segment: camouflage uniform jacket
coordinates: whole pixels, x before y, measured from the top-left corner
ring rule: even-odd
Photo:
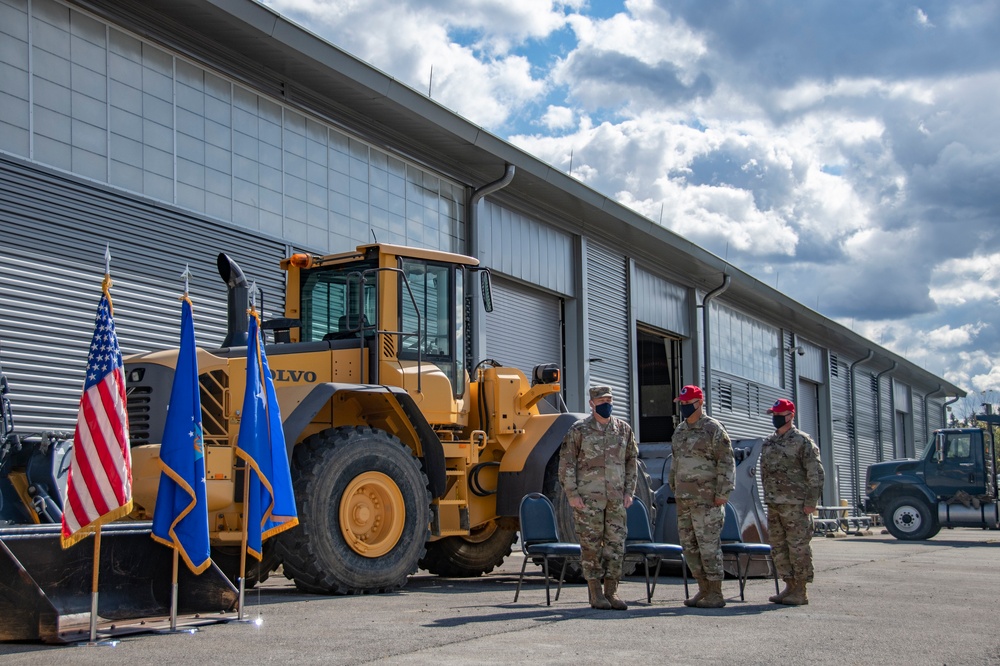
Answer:
[[[638,447],[631,428],[627,422],[612,416],[607,424],[601,426],[592,415],[578,421],[569,429],[562,443],[559,471],[560,481],[568,498],[581,497],[586,501],[603,500],[615,496],[633,495],[637,481],[637,469]]]
[[[793,426],[782,435],[774,434],[765,439],[762,450],[760,464],[764,495],[764,503],[769,504],[789,504],[802,503],[806,506],[814,506],[818,505],[825,477],[820,457],[820,451],[808,435]]]
[[[718,498],[727,498],[735,486],[735,464],[731,441],[723,425],[714,419],[703,415],[693,425],[684,420],[677,426],[672,437],[672,461],[668,476],[668,483],[676,498],[680,499],[713,502]]]

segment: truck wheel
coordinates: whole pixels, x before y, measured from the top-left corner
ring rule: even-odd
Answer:
[[[560,538],[565,541],[578,542],[578,537],[575,530],[573,512],[558,477],[559,453],[557,452],[550,460],[546,468],[543,484],[543,492],[552,502],[556,512],[557,522]],[[640,460],[635,496],[642,500],[650,514],[651,531],[655,524],[655,507],[648,474],[646,473],[644,465]],[[581,565],[572,561],[567,567],[565,580],[571,582],[585,582]],[[637,562],[626,560],[623,567],[623,575],[631,575],[638,567]],[[562,560],[550,559],[550,570],[558,570],[562,565]]]
[[[328,430],[311,436],[295,447],[292,470],[299,525],[278,536],[277,551],[283,562],[284,573],[301,591],[328,594],[353,594],[389,591],[404,586],[408,576],[417,571],[429,532],[430,494],[419,462],[399,439],[383,431],[366,427],[345,427]]]
[[[490,572],[500,565],[511,552],[511,548],[516,538],[516,531],[500,527],[492,521],[467,536],[452,536],[428,543],[426,555],[420,562],[420,567],[437,576],[465,578],[476,577]]]
[[[940,529],[936,514],[934,514],[927,502],[919,498],[907,496],[903,496],[895,499],[890,502],[883,516],[884,523],[888,531],[896,538],[902,540],[923,540],[928,539],[935,535]]]

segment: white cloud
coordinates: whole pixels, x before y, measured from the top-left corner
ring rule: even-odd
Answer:
[[[572,108],[564,106],[549,105],[545,114],[541,117],[540,121],[543,126],[549,130],[560,130],[570,128],[575,121],[575,113]]]
[[[997,387],[1000,359],[1000,205],[996,191],[1000,176],[1000,53],[995,44],[1000,27],[1000,5],[993,0],[926,0],[906,7],[890,0],[859,3],[848,12],[837,0],[815,0],[790,13],[786,6],[737,2],[626,0],[620,13],[597,18],[582,0],[268,0],[273,7],[423,93],[434,69],[432,98],[549,163],[580,180],[773,284],[776,278],[790,295],[970,390]]]

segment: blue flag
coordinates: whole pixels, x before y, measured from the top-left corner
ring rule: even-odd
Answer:
[[[199,387],[199,377],[191,301],[185,296],[182,300],[181,341],[160,451],[161,473],[155,505],[152,536],[158,542],[176,548],[190,570],[198,575],[211,565],[206,492],[206,479]]]
[[[255,311],[251,311],[248,336],[246,386],[236,454],[246,462],[246,472],[249,476],[248,496],[244,498],[244,512],[247,522],[247,551],[259,560],[262,556],[262,542],[268,538],[295,526],[298,522],[281,416],[271,375],[259,332],[259,321]]]

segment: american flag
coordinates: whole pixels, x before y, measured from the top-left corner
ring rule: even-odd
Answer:
[[[95,320],[95,329],[91,344],[83,393],[80,403],[64,504],[61,539],[63,548],[67,548],[88,535],[101,525],[127,515],[132,510],[131,487],[131,463],[123,362],[116,334],[109,291],[111,279],[105,275],[102,295]]]

